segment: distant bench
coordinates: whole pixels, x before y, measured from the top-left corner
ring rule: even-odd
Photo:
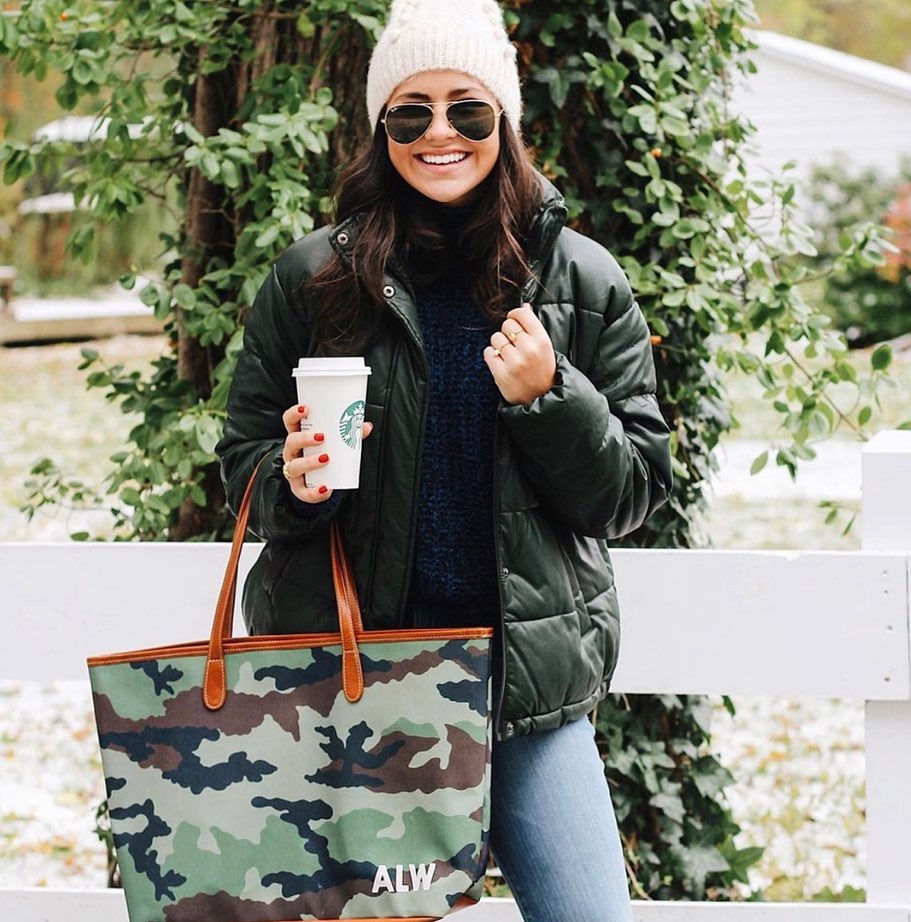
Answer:
[[[623,609],[623,653],[612,689],[617,692],[754,695],[865,700],[868,882],[866,904],[634,902],[636,922],[911,922],[911,664],[909,585],[911,554],[911,432],[886,432],[869,442],[863,454],[863,552],[616,551],[614,556]],[[0,677],[25,680],[84,679],[86,655],[205,638],[227,549],[224,544],[71,544],[0,544],[0,602],[8,624],[0,651]],[[127,922],[120,891],[0,890],[0,911],[11,922]],[[454,917],[465,922],[521,922],[512,900],[486,900]],[[250,544],[243,566],[248,568],[259,547]]]

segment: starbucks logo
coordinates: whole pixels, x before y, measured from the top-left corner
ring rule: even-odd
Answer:
[[[339,421],[339,432],[342,439],[349,448],[356,449],[365,414],[365,402],[360,400],[353,403],[344,410]]]

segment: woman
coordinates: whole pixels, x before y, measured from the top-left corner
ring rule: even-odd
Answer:
[[[332,630],[332,590],[326,533],[331,519],[340,523],[368,628],[489,625],[495,630],[491,847],[528,922],[627,922],[631,917],[623,858],[608,789],[586,715],[607,691],[619,649],[618,609],[606,542],[638,527],[666,499],[671,483],[667,430],[657,406],[649,333],[620,267],[600,245],[564,227],[566,211],[559,193],[534,170],[519,139],[521,104],[515,55],[494,0],[398,0],[371,60],[366,88],[373,142],[341,178],[336,223],[295,242],[276,263],[253,305],[229,400],[227,427],[219,448],[229,500],[235,509],[257,459],[269,455],[254,489],[250,525],[268,542],[244,589],[244,616],[252,634]],[[301,355],[364,354],[370,369],[360,489],[335,493],[320,483],[320,470],[333,462],[326,454],[302,458],[303,449],[320,444],[321,434],[300,430],[309,410],[296,404],[290,371]]]

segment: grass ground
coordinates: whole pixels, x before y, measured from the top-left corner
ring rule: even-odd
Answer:
[[[822,892],[847,893],[864,885],[863,707],[857,702],[738,699],[736,718],[716,707],[713,748],[739,780],[729,791],[730,802],[742,830],[739,845],[763,845],[767,850],[750,883],[771,899],[809,899]],[[0,349],[0,409],[5,423],[0,429],[0,540],[62,540],[77,530],[104,531],[105,517],[63,510],[42,514],[29,524],[17,510],[27,495],[23,485],[32,462],[43,456],[53,457],[70,476],[97,485],[109,457],[126,439],[132,422],[95,391],[86,391],[79,371],[79,345],[57,345],[18,349]],[[817,499],[798,497],[776,502],[745,489],[716,497],[706,523],[715,547],[848,549],[858,546],[857,528],[845,535],[825,523]],[[0,840],[0,865],[19,885],[76,882],[89,850],[99,850],[90,873],[103,874],[103,857],[88,828],[57,837],[51,845],[37,845],[24,830],[29,818],[20,809]],[[730,441],[770,439],[776,424],[753,379],[742,376],[728,381],[732,404],[743,426],[729,436]],[[161,338],[122,337],[93,344],[109,360],[142,369],[165,347]],[[911,352],[897,353],[894,369],[898,385],[888,396],[881,428],[911,417]],[[54,797],[56,808],[70,804],[84,816],[97,794],[95,772],[75,773]],[[3,726],[3,754],[11,757],[13,745],[30,745],[27,725]],[[7,718],[16,713],[23,689],[3,688]],[[79,715],[82,760],[94,758],[92,741],[84,738],[87,713]],[[9,864],[14,855],[36,854],[39,864]],[[38,755],[31,772],[52,764],[54,754]],[[859,497],[846,502],[849,512],[858,510]],[[863,365],[869,354],[858,353],[851,360]],[[49,701],[60,693],[48,690]]]
[[[81,360],[79,344],[64,344],[36,347],[0,348],[0,408],[5,422],[0,431],[0,540],[63,540],[83,527],[104,531],[105,513],[86,515],[66,510],[46,511],[29,523],[18,511],[26,499],[25,481],[34,462],[43,457],[55,459],[69,477],[99,486],[109,465],[108,457],[125,442],[132,424],[130,419],[105,401],[102,391],[86,391],[83,373],[77,370]],[[161,337],[124,336],[91,343],[109,362],[122,362],[130,368],[145,368],[165,347]]]
[[[724,379],[733,410],[740,423],[740,428],[731,433],[731,438],[740,439],[772,440],[779,434],[780,419],[769,400],[763,397],[763,390],[754,377],[742,374],[731,374]],[[870,429],[894,428],[911,419],[911,341],[906,341],[902,348],[896,348],[890,372],[895,386],[881,388],[881,401]],[[859,373],[869,373],[872,348],[849,353],[849,359]],[[851,409],[854,396],[851,387],[843,385],[835,389],[834,394],[839,407],[844,410]],[[851,430],[843,429],[836,433],[835,438],[852,438]]]

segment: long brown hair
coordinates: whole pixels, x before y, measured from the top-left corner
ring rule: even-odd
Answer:
[[[384,128],[379,123],[370,143],[340,176],[336,193],[335,224],[356,216],[357,241],[347,261],[335,253],[299,293],[310,295],[309,316],[315,340],[330,354],[362,350],[387,318],[388,310],[382,291],[384,271],[391,262],[406,266],[411,276],[416,272],[427,281],[447,262],[457,258],[459,270],[469,281],[471,293],[481,312],[496,320],[518,305],[520,292],[531,274],[522,244],[543,199],[540,182],[530,156],[505,118],[500,119],[500,155],[490,175],[480,184],[467,220],[456,241],[452,241],[433,217],[432,204],[404,181],[389,159]]]

